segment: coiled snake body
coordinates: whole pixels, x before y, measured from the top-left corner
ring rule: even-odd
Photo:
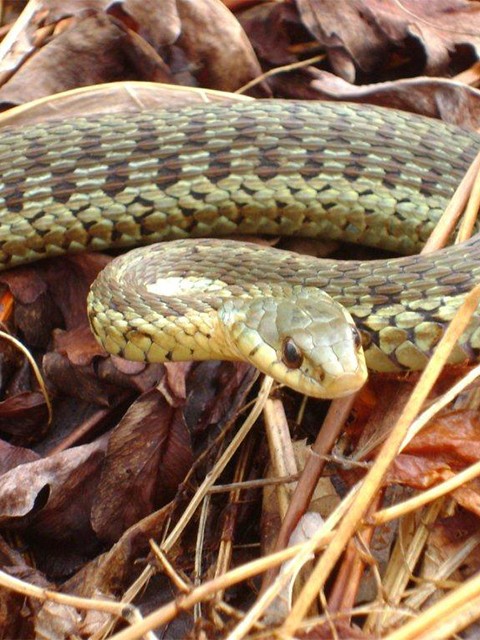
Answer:
[[[340,103],[258,101],[230,105],[206,104],[165,111],[97,116],[3,130],[0,137],[0,265],[6,268],[28,261],[72,251],[103,249],[170,240],[177,242],[138,249],[112,262],[94,285],[88,301],[91,326],[108,351],[131,358],[155,361],[164,359],[247,358],[259,368],[295,388],[316,396],[343,395],[355,390],[365,379],[365,366],[353,320],[361,332],[367,365],[377,370],[421,369],[466,292],[480,280],[479,238],[425,257],[414,256],[368,262],[319,260],[254,245],[223,240],[190,240],[184,238],[250,233],[338,238],[407,253],[418,252],[479,148],[480,136],[436,121],[388,109]],[[477,359],[480,347],[480,316],[475,316],[452,356],[453,363]]]

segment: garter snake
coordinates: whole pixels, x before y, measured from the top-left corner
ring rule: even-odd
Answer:
[[[113,261],[93,287],[89,299],[89,317],[95,333],[110,352],[136,359],[249,358],[258,368],[311,395],[343,395],[358,388],[365,378],[365,367],[352,317],[360,331],[368,367],[385,371],[422,368],[466,293],[480,279],[479,238],[426,256],[411,256],[369,262],[318,260],[277,250],[224,240],[187,240],[238,233],[331,237],[412,254],[422,245],[479,148],[480,136],[433,120],[388,109],[342,103],[255,101],[231,105],[207,104],[151,112],[89,116],[2,130],[0,137],[0,266],[5,268],[43,257],[84,250],[97,250],[170,240],[177,242],[142,248]],[[480,326],[477,314],[457,345],[451,362],[476,360],[480,347]]]

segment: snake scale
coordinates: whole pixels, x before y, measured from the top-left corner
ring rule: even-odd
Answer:
[[[113,261],[93,285],[88,304],[91,326],[109,352],[139,360],[246,359],[296,389],[321,397],[347,394],[362,385],[366,372],[360,341],[369,368],[382,371],[422,368],[468,290],[480,280],[480,238],[428,255],[360,262],[320,260],[270,248],[223,239],[205,240],[191,239],[237,233],[323,237],[370,245],[408,254],[418,252],[479,148],[480,136],[437,121],[389,109],[341,103],[254,101],[235,104],[206,104],[148,112],[79,117],[18,128],[5,128],[0,135],[0,268],[7,268],[40,258],[85,250],[98,250],[171,240],[176,241],[140,248]],[[480,351],[480,318],[477,313],[456,347],[451,362],[476,360]]]

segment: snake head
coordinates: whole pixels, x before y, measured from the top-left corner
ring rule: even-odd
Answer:
[[[322,291],[315,288],[292,287],[288,297],[277,298],[268,296],[262,297],[224,300],[219,312],[219,317],[230,345],[244,359],[250,362],[260,370],[278,381],[306,395],[321,398],[343,397],[356,391],[365,383],[367,372],[360,336],[348,311]]]

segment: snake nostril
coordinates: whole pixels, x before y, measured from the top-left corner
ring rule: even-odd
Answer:
[[[295,343],[292,338],[288,337],[283,340],[282,346],[282,361],[288,368],[293,369],[298,369],[302,365],[304,356],[301,351]]]

